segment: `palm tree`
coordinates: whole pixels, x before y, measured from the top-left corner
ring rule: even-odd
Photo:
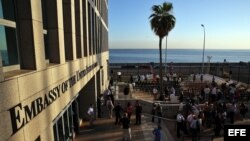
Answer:
[[[162,97],[163,93],[163,84],[162,65],[162,40],[166,35],[166,39],[167,37],[169,32],[174,28],[176,20],[172,13],[173,8],[172,3],[165,2],[161,5],[153,5],[152,8],[153,13],[151,14],[149,18],[150,20],[151,28],[156,35],[159,36],[159,43],[160,65],[159,69],[160,77],[160,97]]]

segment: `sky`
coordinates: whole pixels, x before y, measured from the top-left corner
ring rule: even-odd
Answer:
[[[149,17],[152,13],[152,6],[161,4],[164,2],[169,2],[173,4],[173,14],[176,19],[175,27],[169,32],[167,40],[167,49],[203,49],[204,34],[204,30],[201,24],[203,24],[205,28],[205,49],[250,49],[250,0],[167,0],[169,1],[161,0],[108,0],[109,16],[109,48],[112,49],[116,48],[120,49],[129,48],[146,48],[159,49],[159,37],[155,35],[150,26]],[[165,46],[166,40],[164,37],[163,42],[163,49]]]

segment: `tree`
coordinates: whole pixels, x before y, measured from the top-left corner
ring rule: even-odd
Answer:
[[[166,39],[167,37],[169,32],[174,28],[176,20],[172,13],[173,8],[172,3],[165,2],[161,5],[153,5],[152,8],[153,13],[151,14],[149,18],[150,20],[151,28],[156,35],[159,36],[159,53],[160,65],[159,69],[160,77],[160,97],[162,97],[163,93],[163,84],[162,65],[162,40],[166,35]]]

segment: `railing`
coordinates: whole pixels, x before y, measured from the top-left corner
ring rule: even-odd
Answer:
[[[158,122],[158,119],[162,120],[161,121],[162,126],[163,124],[162,129],[166,134],[167,138],[167,140],[176,140],[176,135],[177,125],[177,121],[175,119],[171,119],[157,116],[151,114],[143,113],[148,117],[153,117],[155,118],[155,122]]]

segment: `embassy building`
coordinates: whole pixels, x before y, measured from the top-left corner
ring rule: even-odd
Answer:
[[[73,140],[77,135],[82,120],[87,118],[87,109],[90,104],[96,105],[97,96],[105,90],[108,86],[108,67],[109,63],[108,40],[108,0],[0,0],[0,141],[62,141]]]

